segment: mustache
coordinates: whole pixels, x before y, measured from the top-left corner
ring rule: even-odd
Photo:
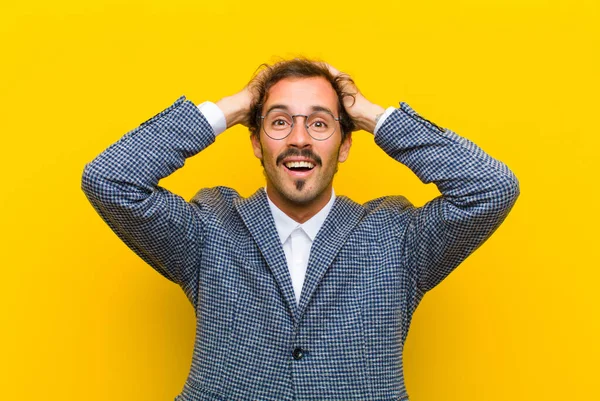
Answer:
[[[310,149],[305,149],[289,148],[279,155],[276,160],[276,165],[281,164],[285,158],[295,156],[303,157],[308,158],[314,161],[317,165],[322,166],[322,159]]]

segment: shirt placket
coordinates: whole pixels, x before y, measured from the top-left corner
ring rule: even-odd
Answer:
[[[297,227],[290,235],[291,247],[291,253],[292,259],[290,268],[291,272],[292,282],[297,302],[299,301],[306,270],[305,239],[305,235],[301,227]]]

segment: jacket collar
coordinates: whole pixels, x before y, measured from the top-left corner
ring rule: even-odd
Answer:
[[[287,215],[271,201],[267,193],[267,198],[271,212],[273,215],[275,224],[281,243],[284,244],[294,230],[299,226],[303,230],[313,243],[317,234],[321,228],[333,205],[335,200],[335,193],[332,188],[332,193],[331,198],[327,204],[317,213],[304,223],[299,223]]]
[[[290,275],[281,242],[277,233],[273,216],[269,208],[266,192],[261,188],[248,198],[239,198],[235,201],[234,205],[245,225],[251,234],[276,281],[280,291],[287,305],[294,322],[297,322],[297,307],[293,288]]]
[[[235,207],[258,246],[269,268],[272,273],[287,304],[294,322],[298,322],[310,299],[322,278],[353,228],[358,224],[364,213],[363,207],[344,196],[336,197],[331,209],[313,242],[306,275],[299,304],[297,305],[285,256],[270,208],[265,190],[261,188],[248,198],[239,198],[235,203]]]
[[[317,235],[312,245],[305,279],[298,307],[298,319],[300,320],[308,304],[316,289],[338,253],[355,227],[359,224],[365,213],[364,207],[344,196],[337,196],[335,201],[323,225]]]

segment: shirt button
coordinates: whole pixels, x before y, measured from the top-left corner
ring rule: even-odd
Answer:
[[[300,360],[302,359],[304,355],[304,351],[299,347],[298,347],[293,350],[292,355],[295,360]]]

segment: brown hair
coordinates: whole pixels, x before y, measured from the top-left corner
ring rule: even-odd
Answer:
[[[323,77],[331,84],[337,95],[338,99],[338,106],[342,138],[342,142],[347,135],[356,129],[355,124],[347,112],[343,105],[343,99],[348,96],[354,99],[355,93],[348,93],[343,91],[344,83],[348,82],[353,84],[353,80],[347,74],[342,74],[335,76],[330,72],[326,63],[302,58],[296,58],[291,60],[280,61],[272,65],[263,64],[258,68],[254,77],[249,84],[249,88],[255,93],[255,100],[251,106],[248,125],[251,135],[259,135],[261,123],[261,113],[269,91],[271,87],[281,80],[288,78],[302,78]]]

